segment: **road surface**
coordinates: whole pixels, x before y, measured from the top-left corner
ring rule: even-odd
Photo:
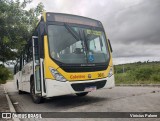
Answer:
[[[19,95],[16,90],[13,82],[8,82],[5,86],[11,100],[17,112],[160,112],[160,88],[156,87],[116,87],[112,89],[104,89],[94,92],[89,93],[87,96],[83,97],[78,97],[74,95],[70,95],[51,98],[46,100],[45,103],[39,104],[34,104],[31,99],[30,94],[25,94]],[[116,119],[112,119],[108,118],[104,119],[95,118],[95,119],[91,118],[83,119],[85,118],[77,119],[69,118],[67,120],[72,121],[93,121],[102,121],[100,120],[107,121],[156,121],[160,121],[160,118],[148,119],[141,119],[137,118],[131,119],[119,119],[121,118]],[[66,120],[66,119],[59,118],[61,119],[51,119],[56,121],[58,120],[62,121],[66,121]],[[46,119],[41,119],[45,121],[51,120],[48,118]],[[34,119],[27,119],[29,121]],[[39,118],[38,121],[40,120]]]

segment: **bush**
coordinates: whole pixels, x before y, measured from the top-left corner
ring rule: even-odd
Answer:
[[[153,74],[153,69],[151,68],[146,67],[142,67],[138,69],[137,69],[134,71],[132,71],[132,74],[135,75],[136,79],[139,80],[146,81],[144,80],[149,80],[151,75]]]
[[[0,84],[5,84],[7,79],[10,77],[10,71],[2,65],[0,65]]]
[[[118,74],[115,74],[116,85],[117,84],[132,84],[133,83],[135,79],[134,75],[131,75],[127,73],[122,73]]]
[[[160,84],[160,63],[135,63],[137,64],[133,63],[135,64],[131,64],[119,65],[115,66],[116,68],[115,74],[115,78],[116,84]],[[123,74],[123,67],[125,71],[124,72]]]
[[[152,74],[150,78],[150,80],[152,80],[156,82],[159,82],[160,84],[160,73],[158,74]]]

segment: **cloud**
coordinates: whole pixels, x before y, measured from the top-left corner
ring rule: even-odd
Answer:
[[[143,44],[160,44],[160,40],[157,38],[160,38],[160,34],[157,33],[160,33],[160,24],[158,24],[158,23],[160,19],[160,15],[158,11],[160,10],[160,2],[157,0],[150,1],[145,0],[145,2],[142,2],[142,3],[124,10],[118,13],[115,19],[115,23],[117,23],[114,29],[115,32],[116,30],[117,35],[112,38],[117,42],[128,44],[132,43]],[[119,41],[117,40],[122,39]]]
[[[32,4],[32,5],[36,5],[38,2],[42,2],[44,5],[46,10],[51,12],[66,13],[79,15],[89,17],[100,20],[103,24],[108,37],[111,40],[112,46],[114,50],[113,56],[115,57],[119,57],[126,56],[124,57],[133,56],[160,56],[160,26],[159,22],[160,18],[160,1],[158,0],[78,0],[42,0],[44,1],[38,0],[34,0]]]
[[[133,44],[135,43],[127,45],[126,45],[122,43],[118,44],[116,44],[113,49],[113,56],[116,57],[145,57],[149,56],[149,57],[151,56],[160,57],[159,49],[159,45],[154,45],[154,47],[153,47],[150,45],[143,45],[143,46],[139,44]]]

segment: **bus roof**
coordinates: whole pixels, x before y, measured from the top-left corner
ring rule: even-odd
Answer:
[[[70,14],[58,13],[47,12],[46,15],[46,21],[53,22],[60,22],[69,23],[78,24],[91,26],[98,27],[102,27],[102,23],[100,21],[93,19],[81,16],[75,15]]]

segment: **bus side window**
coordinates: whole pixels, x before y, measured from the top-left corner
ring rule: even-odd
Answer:
[[[20,68],[20,63],[18,59],[16,67],[16,73],[19,72]]]
[[[22,56],[21,56],[20,60],[19,64],[20,62],[19,71],[23,70],[22,69]]]
[[[17,66],[17,63],[14,67],[14,74],[18,73],[17,72],[16,70]]]
[[[25,65],[27,62],[27,55],[25,53],[23,56],[23,64]]]
[[[29,62],[33,60],[33,54],[32,56],[33,51],[32,53],[33,49],[32,51],[32,46],[29,46],[27,50],[28,50],[27,53],[27,59],[28,61],[26,62]]]

